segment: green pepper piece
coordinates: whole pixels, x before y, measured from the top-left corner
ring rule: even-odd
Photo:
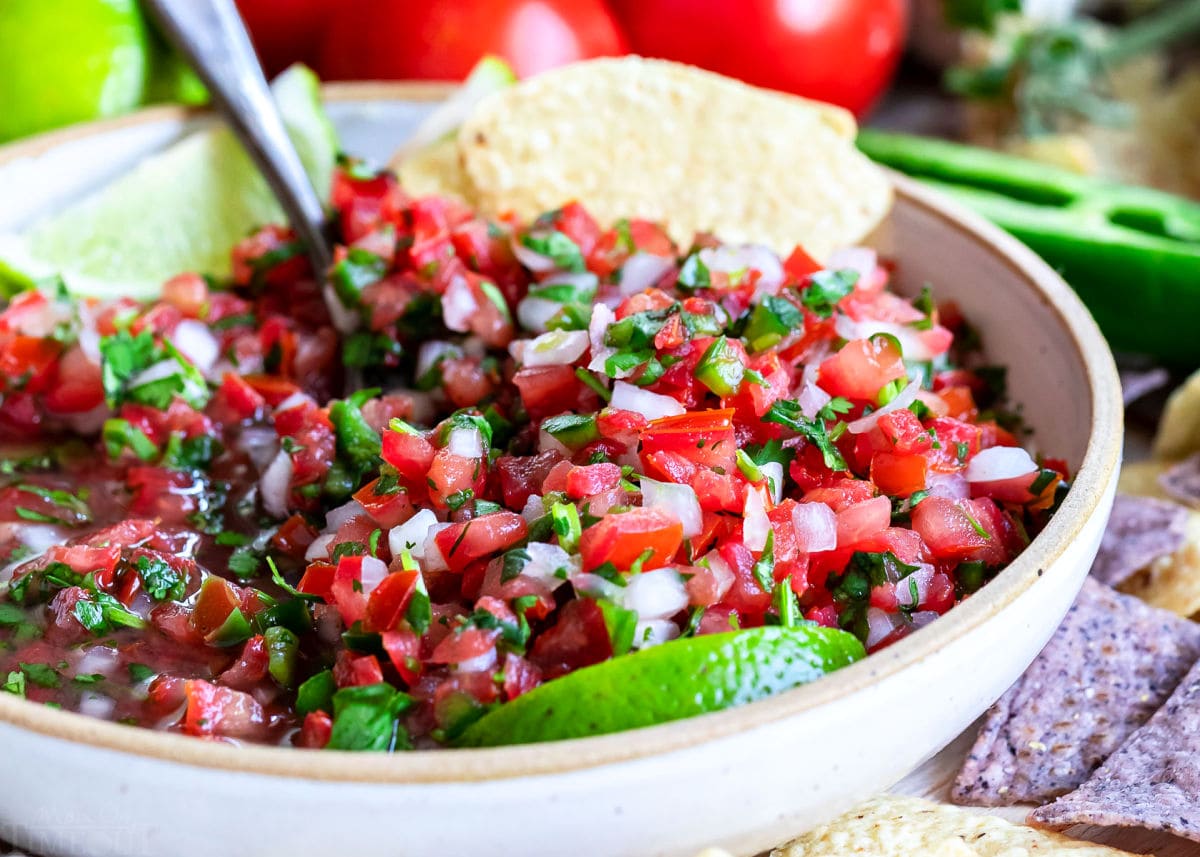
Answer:
[[[234,608],[222,625],[208,635],[205,640],[208,644],[222,648],[234,646],[243,643],[253,635],[253,628],[242,612],[240,608]]]
[[[294,681],[296,664],[298,658],[299,640],[297,636],[285,627],[275,626],[267,629],[264,635],[269,660],[268,672],[281,687],[288,688],[292,686]]]
[[[1200,339],[1194,336],[1193,314],[1200,309],[1200,204],[1163,192],[1086,177],[1013,156],[944,141],[865,130],[859,134],[858,146],[873,159],[917,178],[975,210],[1028,245],[1072,283],[1115,349],[1149,354],[1169,363],[1193,365],[1200,360]]]
[[[724,397],[735,394],[741,385],[745,370],[743,363],[724,335],[715,339],[706,350],[696,367],[695,377],[716,395]]]
[[[564,414],[546,419],[542,424],[542,428],[569,449],[577,450],[582,448],[599,437],[596,415]]]

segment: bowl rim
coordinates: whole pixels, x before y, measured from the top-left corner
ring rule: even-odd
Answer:
[[[219,771],[248,773],[313,781],[366,783],[384,785],[457,784],[566,773],[665,755],[768,725],[858,693],[941,650],[1010,605],[1058,561],[1103,502],[1120,463],[1123,421],[1119,379],[1111,352],[1083,302],[1055,271],[1016,239],[933,190],[893,172],[897,203],[916,207],[942,221],[996,257],[1053,313],[1085,368],[1092,412],[1088,443],[1073,486],[1059,513],[1025,551],[980,592],[927,628],[862,661],[815,682],[745,706],[637,730],[559,742],[484,749],[440,749],[391,754],[360,754],[337,751],[308,753],[285,747],[237,746],[107,722],[0,694],[0,722],[47,737],[159,761]],[[163,105],[114,119],[78,125],[0,147],[0,165],[38,155],[64,143],[134,125],[206,116],[206,111]],[[323,86],[323,97],[332,102],[388,100],[433,101],[443,99],[451,88],[449,84],[422,82],[366,82]]]

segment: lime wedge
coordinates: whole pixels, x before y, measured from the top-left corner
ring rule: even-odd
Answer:
[[[755,701],[814,680],[866,656],[861,642],[848,632],[811,625],[790,628],[768,627],[677,640],[576,671],[543,685],[489,712],[462,732],[458,746],[483,747],[561,740],[618,732],[681,719]]]
[[[262,177],[227,128],[214,128],[193,134],[141,163],[135,169],[90,196],[34,225],[26,233],[0,236],[0,290],[26,287],[34,279],[60,274],[73,293],[101,297],[130,296],[144,299],[158,294],[162,282],[181,271],[197,271],[223,277],[230,272],[230,248],[253,229],[268,222],[284,222],[284,215]],[[295,65],[276,79],[271,88],[290,135],[320,196],[327,199],[337,150],[336,134],[320,103],[319,82],[309,69]]]

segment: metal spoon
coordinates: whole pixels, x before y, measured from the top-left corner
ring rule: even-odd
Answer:
[[[316,275],[322,278],[332,262],[327,220],[321,200],[308,177],[287,133],[233,0],[146,0],[145,5],[168,40],[185,56],[209,90],[216,108],[227,120],[268,183],[306,249]]]

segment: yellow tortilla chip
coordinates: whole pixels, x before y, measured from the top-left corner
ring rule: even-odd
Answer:
[[[1039,855],[1069,854],[1073,857],[1120,857],[1129,853],[1096,844],[1072,840],[1064,836],[1010,823],[1002,819],[920,799],[884,796],[876,798],[772,852],[771,857],[918,857],[1035,857]]]
[[[457,144],[454,138],[448,138],[432,144],[416,153],[391,164],[397,172],[405,190],[414,196],[437,195],[450,195],[467,202],[472,202],[472,190],[461,165]]]
[[[1159,482],[1159,477],[1170,467],[1170,463],[1156,460],[1149,460],[1123,464],[1120,472],[1118,486],[1118,491],[1122,493],[1167,500],[1171,499],[1163,490]]]
[[[1155,561],[1144,571],[1139,573],[1121,585],[1120,590],[1138,597],[1152,605],[1166,609],[1185,617],[1200,617],[1200,512],[1190,511],[1186,525],[1186,537],[1183,546],[1172,554]]]
[[[1153,451],[1156,458],[1175,460],[1183,459],[1193,452],[1200,451],[1200,372],[1196,372],[1171,394],[1165,406],[1154,442]]]
[[[763,90],[687,66],[631,57],[578,63],[540,75],[483,100],[459,130],[459,149],[477,206],[490,216],[511,210],[526,220],[577,199],[600,221],[608,225],[625,216],[663,222],[677,242],[687,247],[696,232],[711,231],[727,242],[765,243],[784,255],[797,244],[822,261],[836,249],[861,242],[882,220],[891,206],[892,187],[885,173],[853,147],[854,121],[843,111],[799,98]]]

